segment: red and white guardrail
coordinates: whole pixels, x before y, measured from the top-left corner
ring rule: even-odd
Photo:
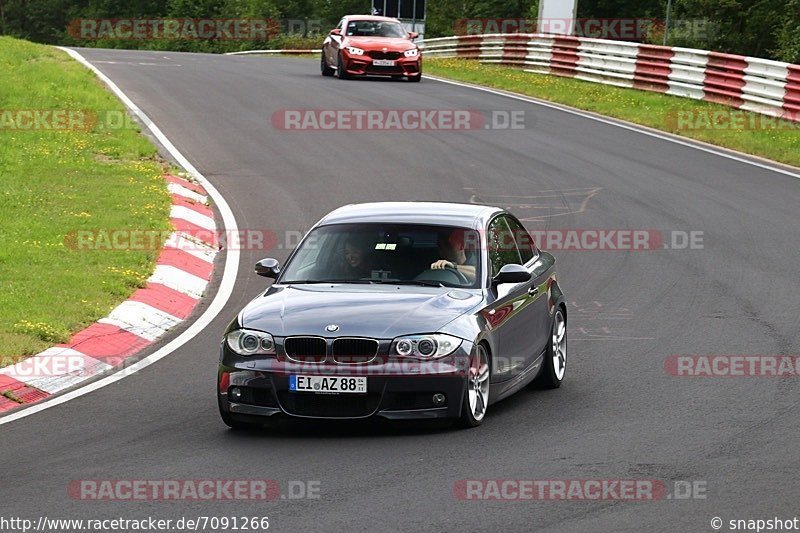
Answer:
[[[38,401],[69,388],[97,375],[124,364],[126,360],[151,344],[189,316],[203,295],[212,273],[214,260],[218,250],[212,241],[216,228],[213,211],[208,205],[207,192],[196,183],[174,176],[166,176],[167,187],[172,196],[171,221],[174,229],[164,245],[153,273],[148,280],[146,286],[133,293],[130,298],[112,310],[109,315],[74,335],[68,343],[57,345],[26,359],[0,369],[0,412]]]
[[[569,77],[595,82],[658,92],[719,103],[740,109],[800,121],[800,65],[702,50],[641,44],[628,42],[543,34],[486,34],[427,39],[422,44],[424,57],[460,57],[521,68],[525,71]]]

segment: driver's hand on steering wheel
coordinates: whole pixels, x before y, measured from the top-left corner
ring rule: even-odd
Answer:
[[[451,262],[447,260],[442,259],[435,262],[431,264],[431,269],[440,269],[451,268],[455,269],[456,265]]]

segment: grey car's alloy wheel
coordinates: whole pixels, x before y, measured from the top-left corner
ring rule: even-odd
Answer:
[[[562,308],[558,307],[556,311],[552,322],[550,340],[546,351],[542,369],[539,375],[534,382],[539,387],[552,389],[560,387],[565,374],[567,359],[567,339],[566,320]]]
[[[489,401],[490,369],[488,353],[484,345],[478,344],[470,357],[467,381],[466,393],[464,397],[464,405],[462,406],[461,425],[465,427],[474,427],[481,424],[485,416]]]

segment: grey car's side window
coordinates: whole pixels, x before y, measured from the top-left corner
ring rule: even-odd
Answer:
[[[521,264],[521,260],[519,252],[511,230],[509,227],[505,216],[498,216],[489,223],[487,235],[488,254],[493,277],[497,275],[501,268],[507,264]]]
[[[513,235],[519,251],[521,259],[523,265],[528,263],[535,257],[536,253],[535,243],[530,235],[521,223],[513,217],[505,217],[511,231]]]

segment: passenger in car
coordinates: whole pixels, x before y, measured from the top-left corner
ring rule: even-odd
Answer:
[[[371,276],[371,267],[368,263],[366,256],[366,251],[368,248],[365,244],[350,236],[345,242],[343,248],[342,263],[340,268],[341,274],[343,279],[359,279]]]
[[[437,241],[440,257],[443,257],[431,264],[431,269],[437,269],[452,268],[460,272],[466,276],[469,281],[474,282],[476,277],[477,254],[472,250],[468,250],[465,241],[465,231],[461,229],[455,229],[451,231],[440,233]]]

